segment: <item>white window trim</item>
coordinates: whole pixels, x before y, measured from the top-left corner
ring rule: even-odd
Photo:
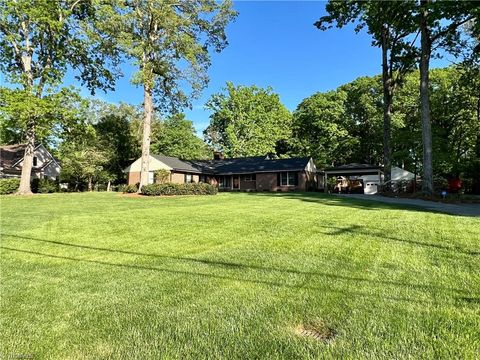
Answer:
[[[280,186],[285,186],[294,187],[296,183],[290,184],[289,183],[290,176],[289,178],[290,173],[296,174],[295,173],[297,172],[288,171],[286,172],[281,172],[280,175]],[[283,184],[283,179],[282,175],[285,174],[286,174],[286,180],[287,180],[286,184]]]

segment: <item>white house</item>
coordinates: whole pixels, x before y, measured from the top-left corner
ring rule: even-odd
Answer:
[[[26,146],[25,144],[18,144],[16,145],[8,145],[0,147],[0,178],[17,178],[21,176],[22,167],[24,158],[24,154]],[[51,180],[57,180],[61,171],[61,167],[59,163],[52,155],[41,143],[35,146],[34,152],[33,165],[31,175],[32,178],[47,178]]]

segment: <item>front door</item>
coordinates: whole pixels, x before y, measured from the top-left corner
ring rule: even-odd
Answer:
[[[233,189],[238,189],[236,190],[240,189],[240,176],[232,176],[233,180]]]

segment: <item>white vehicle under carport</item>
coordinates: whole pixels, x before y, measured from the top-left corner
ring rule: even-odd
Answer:
[[[373,195],[377,193],[378,191],[378,186],[379,184],[375,182],[368,181],[365,183],[364,190],[364,194],[371,195]]]

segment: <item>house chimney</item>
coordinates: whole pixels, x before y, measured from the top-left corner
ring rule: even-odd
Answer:
[[[214,151],[214,160],[223,160],[224,158],[224,154],[222,152],[218,151]]]

